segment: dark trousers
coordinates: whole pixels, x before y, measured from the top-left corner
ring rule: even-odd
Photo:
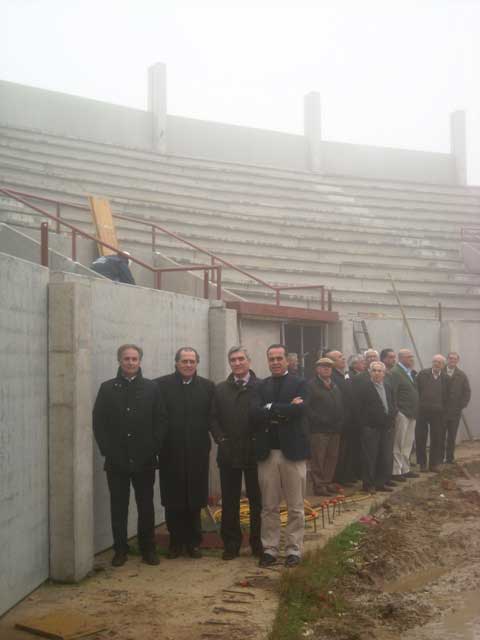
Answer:
[[[430,441],[429,464],[430,468],[443,463],[445,435],[445,421],[443,411],[435,411],[420,410],[419,416],[416,422],[415,433],[415,439],[417,463],[423,467],[427,467],[427,454],[426,449],[428,434],[430,430]]]
[[[313,490],[316,495],[325,495],[328,485],[332,483],[338,458],[340,445],[341,435],[338,433],[312,433],[310,437],[311,452],[310,467],[310,475],[312,480]]]
[[[450,463],[454,461],[454,454],[455,448],[458,429],[461,415],[457,417],[447,418],[445,425],[446,438],[443,440],[442,454],[443,452],[442,459],[446,459],[446,461]]]
[[[137,531],[139,548],[142,554],[154,549],[154,512],[153,491],[155,476],[155,471],[152,467],[140,472],[130,473],[107,469],[107,478],[110,494],[111,520],[115,552],[128,552],[127,531],[130,490],[130,484],[133,485],[138,514]]]
[[[392,470],[393,448],[393,440],[394,432],[393,428],[364,427],[361,431],[362,473],[362,479],[364,488],[383,487],[391,476]]]
[[[261,511],[262,507],[261,496],[258,478],[257,468],[240,469],[221,465],[219,468],[221,484],[222,504],[221,535],[225,549],[237,553],[241,547],[242,535],[240,524],[240,502],[242,483],[242,477],[244,473],[246,492],[250,510],[250,533],[249,540],[252,551],[258,553],[261,547],[261,539],[260,535],[261,525]]]
[[[335,472],[335,480],[341,484],[348,482],[354,482],[360,477],[361,469],[360,438],[358,430],[351,428],[342,432],[340,440],[340,445],[338,455],[338,459]]]
[[[201,516],[201,508],[193,509],[177,509],[165,507],[165,514],[166,522],[170,537],[170,548],[180,548],[184,546],[189,547],[199,547],[202,541]]]

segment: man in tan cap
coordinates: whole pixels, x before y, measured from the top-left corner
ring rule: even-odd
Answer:
[[[339,454],[340,440],[344,417],[343,403],[340,389],[332,382],[332,370],[334,363],[330,358],[324,357],[317,360],[315,367],[315,376],[308,384],[306,408],[306,418],[311,437],[311,458],[310,469],[313,487],[315,495],[322,495],[337,494],[336,490],[332,483]]]

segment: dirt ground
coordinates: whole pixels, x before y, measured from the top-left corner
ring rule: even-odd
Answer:
[[[306,629],[304,635],[319,639],[350,640],[368,638],[391,639],[450,638],[454,635],[406,635],[410,630],[437,620],[440,612],[459,607],[457,600],[468,601],[475,613],[480,591],[480,493],[480,462],[478,468],[470,466],[472,477],[467,477],[457,466],[442,473],[440,478],[429,474],[396,491],[385,505],[381,506],[383,498],[372,498],[354,503],[323,529],[320,521],[315,532],[311,523],[306,532],[306,549],[321,546],[332,536],[376,506],[380,508],[378,525],[371,527],[358,550],[352,550],[354,570],[338,588],[350,604],[345,613],[327,618],[314,627]],[[283,568],[281,564],[262,571],[246,549],[237,560],[226,562],[221,560],[221,550],[211,550],[200,561],[184,558],[173,560],[162,558],[159,567],[149,567],[132,555],[124,567],[115,569],[110,566],[111,550],[97,556],[94,573],[77,585],[44,584],[0,619],[0,639],[5,640],[31,640],[34,636],[15,628],[16,622],[29,617],[67,610],[93,615],[106,629],[90,638],[97,640],[133,640],[155,638],[159,640],[235,639],[246,638],[265,640],[271,628],[278,604],[276,583]],[[480,443],[459,448],[459,456],[466,462],[480,459]]]
[[[317,624],[305,629],[304,635],[315,640],[399,640],[480,638],[480,462],[472,461],[463,465],[446,468],[440,474],[396,492],[376,514],[379,523],[370,526],[348,560],[351,564],[350,571],[331,586],[333,599],[344,605],[328,611]]]

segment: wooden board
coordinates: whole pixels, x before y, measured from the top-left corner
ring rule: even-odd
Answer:
[[[17,628],[39,636],[56,640],[75,640],[87,637],[106,629],[105,625],[99,622],[97,618],[71,610],[63,610],[34,618],[30,618],[16,623]]]
[[[94,196],[89,196],[89,202],[96,229],[96,235],[98,239],[116,248],[119,248],[117,238],[116,231],[109,200]],[[98,251],[100,256],[111,255],[116,253],[114,251],[98,243]]]

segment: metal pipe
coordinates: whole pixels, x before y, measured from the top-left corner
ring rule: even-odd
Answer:
[[[160,270],[156,270],[158,271],[155,271],[155,288],[159,290],[161,289],[162,283],[162,273]]]
[[[206,299],[210,298],[209,297],[209,276],[208,278],[209,273],[208,269],[204,269],[204,284],[203,289],[204,289],[203,293],[203,297]]]
[[[332,291],[330,288],[327,293],[327,309],[328,311],[332,311]]]
[[[41,265],[47,267],[49,266],[49,260],[48,245],[49,241],[48,236],[48,222],[44,222],[40,224],[41,246],[41,256],[40,254]]]
[[[77,260],[77,248],[76,244],[77,232],[74,230],[72,230],[72,252],[71,250],[72,261],[76,262]]]
[[[217,299],[220,300],[222,299],[222,269],[221,265],[217,265],[216,269],[217,277],[217,283],[216,281],[217,289]]]
[[[61,206],[60,202],[57,202],[56,205],[56,215],[58,219],[57,218],[56,225],[56,233],[59,234],[60,232],[60,224],[61,210]]]
[[[280,290],[279,288],[275,288],[276,306],[280,306]]]

